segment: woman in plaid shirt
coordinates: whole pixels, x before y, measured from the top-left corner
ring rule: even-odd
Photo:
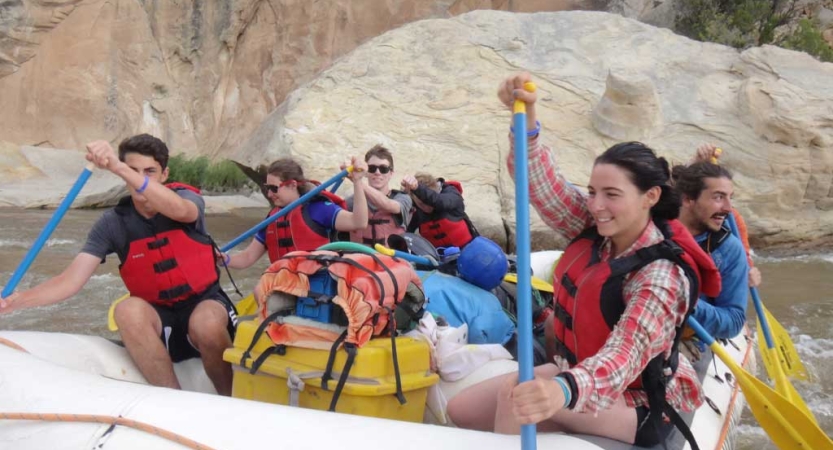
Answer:
[[[625,310],[599,351],[569,367],[564,361],[536,367],[534,380],[518,384],[517,374],[494,378],[468,388],[450,401],[447,411],[456,425],[466,428],[517,434],[522,424],[538,424],[538,430],[596,435],[644,446],[654,445],[667,436],[672,426],[666,423],[659,430],[639,425],[648,422],[648,396],[644,390],[629,389],[629,385],[638,379],[650,361],[661,354],[668,358],[674,346],[676,328],[682,325],[688,308],[690,293],[689,281],[681,267],[665,259],[659,259],[625,276],[622,288]],[[529,136],[529,170],[530,200],[544,221],[570,241],[594,225],[603,239],[597,255],[601,263],[635,254],[637,250],[657,244],[665,239],[653,219],[673,220],[679,215],[680,199],[668,186],[669,164],[641,143],[627,143],[614,146],[595,161],[586,196],[571,186],[556,168],[554,152],[539,142],[535,108],[536,95],[523,90],[522,85],[531,79],[528,74],[520,74],[506,80],[500,87],[499,98],[510,110],[515,98],[527,103],[527,129]],[[676,411],[694,411],[703,401],[700,384],[689,361],[681,357],[678,368],[666,385],[666,400]],[[508,157],[509,172],[513,173],[514,150]]]

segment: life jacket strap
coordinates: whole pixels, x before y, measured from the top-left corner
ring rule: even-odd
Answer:
[[[163,273],[176,268],[178,264],[175,258],[170,258],[153,264],[154,272],[157,273]]]
[[[148,249],[153,250],[157,249],[169,244],[169,240],[168,237],[164,237],[164,238],[153,241],[148,243],[147,245]]]
[[[577,287],[569,277],[566,272],[565,272],[560,281],[561,286],[564,287],[571,298],[575,298],[577,293]]]
[[[373,246],[378,243],[384,245],[385,243],[383,239],[365,237],[361,239],[363,244]]]
[[[573,318],[560,303],[556,302],[554,309],[554,313],[556,317],[564,326],[566,328],[573,331]]]
[[[170,300],[175,299],[193,291],[190,285],[186,283],[186,284],[181,285],[165,290],[159,292],[159,298],[163,300]]]

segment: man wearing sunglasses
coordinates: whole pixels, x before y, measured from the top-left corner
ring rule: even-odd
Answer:
[[[364,228],[350,233],[350,241],[361,243],[373,247],[377,242],[387,246],[387,237],[394,234],[401,235],[405,232],[405,228],[410,219],[410,214],[413,204],[410,197],[404,192],[391,189],[389,184],[394,172],[393,158],[391,152],[381,145],[376,145],[365,154],[365,159],[368,169],[367,179],[369,184],[364,190],[368,206],[368,225]],[[353,195],[346,199],[348,210],[353,211]]]

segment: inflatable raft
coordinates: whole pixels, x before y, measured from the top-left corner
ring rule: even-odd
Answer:
[[[402,340],[400,356],[404,393],[411,403],[405,408],[394,401],[390,370],[383,369],[386,338],[376,347],[370,345],[363,369],[358,358],[336,412],[325,411],[329,394],[314,380],[307,379],[307,387],[292,401],[272,391],[287,390],[286,366],[296,364],[299,353],[286,352],[286,359],[271,364],[268,358],[257,375],[248,374],[252,361],[235,365],[235,396],[244,398],[218,397],[197,358],[174,365],[183,391],[149,386],[121,345],[101,337],[42,332],[0,331],[0,449],[209,449],[250,450],[269,442],[283,450],[335,448],[351,450],[387,446],[432,450],[480,450],[520,448],[520,437],[437,426],[436,414],[423,413],[423,404],[414,410],[414,402],[425,402],[428,385],[435,386],[446,400],[479,381],[517,370],[517,364],[510,360],[493,360],[455,382],[442,381],[423,367],[413,365],[413,360],[422,358],[419,347]],[[708,400],[696,413],[684,415],[702,450],[733,449],[733,434],[744,404],[743,395],[728,368],[707,351],[696,366]],[[625,450],[633,446],[602,438],[559,434],[538,434],[538,448],[556,448],[564,450]],[[754,351],[747,330],[723,345],[737,362],[754,373]],[[552,264],[561,252],[533,253],[532,266],[535,274],[552,274]],[[252,340],[252,322],[238,329],[235,347],[226,352],[226,358],[234,364],[247,339]],[[668,450],[688,449],[686,441],[675,430],[665,444]],[[314,409],[274,404],[268,401],[321,407]],[[356,412],[364,415],[346,414],[338,411]],[[362,378],[374,373],[380,378]]]
[[[409,448],[478,450],[520,448],[519,437],[315,410],[217,396],[197,359],[177,364],[176,371],[186,392],[148,386],[122,346],[103,338],[56,333],[0,331],[0,438],[0,449],[173,449],[192,448],[249,450],[263,444],[267,436],[283,449],[367,448],[369,433],[376,441],[404,444]],[[706,357],[699,365],[708,402],[687,419],[702,449],[732,449],[732,435],[744,403],[742,395],[728,369],[719,361]],[[538,434],[539,447],[572,450],[627,449],[631,446],[600,438],[557,434]],[[453,383],[439,383],[441,389],[448,399],[468,385],[516,369],[513,361],[493,361],[465,378]],[[745,335],[732,339],[726,347],[730,354],[749,369],[754,362],[754,354]],[[668,443],[669,450],[689,448],[675,432]]]

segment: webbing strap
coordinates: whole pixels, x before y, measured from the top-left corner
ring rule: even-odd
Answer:
[[[255,345],[262,335],[269,323],[273,322],[280,314],[283,311],[276,311],[268,316],[258,327],[255,332],[251,341],[248,347],[244,352],[241,357],[240,364],[241,367],[245,367],[245,361],[251,357],[251,352]]]
[[[404,405],[407,401],[403,393],[401,379],[400,370],[398,360],[395,335],[396,335],[396,326],[393,311],[389,310],[389,330],[391,341],[392,356],[395,375],[396,393],[397,400],[399,401],[400,405]]]
[[[334,412],[342,391],[347,380],[348,376],[356,357],[357,351],[355,344],[345,343],[344,348],[348,355],[347,359],[335,390],[328,411]]]
[[[253,375],[258,371],[261,366],[267,359],[269,357],[275,354],[280,355],[285,355],[286,351],[286,347],[283,345],[275,345],[267,349],[255,360],[250,369],[249,373]]]
[[[328,386],[328,382],[332,379],[332,371],[335,359],[336,353],[338,349],[342,342],[346,339],[347,335],[347,330],[344,330],[340,336],[335,340],[330,350],[326,367],[321,380],[321,387],[325,390],[329,390]]]

